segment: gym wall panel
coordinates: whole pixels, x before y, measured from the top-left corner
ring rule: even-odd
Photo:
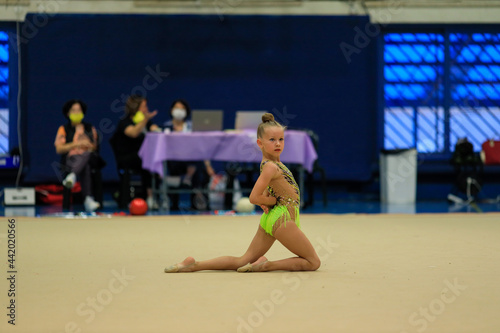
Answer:
[[[364,28],[368,22],[368,17],[325,16],[225,16],[223,21],[216,15],[55,15],[23,43],[23,108],[26,132],[22,134],[27,143],[29,169],[25,178],[26,182],[58,181],[54,167],[59,160],[53,145],[58,126],[65,122],[60,109],[67,99],[80,98],[88,104],[87,119],[103,134],[102,154],[109,164],[103,171],[104,180],[117,180],[114,158],[107,142],[123,112],[123,97],[131,93],[146,93],[150,109],[158,109],[159,115],[153,120],[159,124],[166,122],[169,105],[175,98],[186,98],[194,109],[224,109],[224,128],[233,128],[236,110],[275,110],[290,128],[308,128],[318,132],[320,139],[319,157],[329,179],[363,181],[371,178],[371,167],[376,161],[377,108],[376,103],[376,45],[375,40],[352,54],[352,62],[348,63],[339,45],[344,42],[355,46],[356,27]],[[29,15],[23,25],[32,23],[35,15]]]

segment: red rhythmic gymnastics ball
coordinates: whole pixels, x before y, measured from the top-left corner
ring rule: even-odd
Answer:
[[[135,198],[130,202],[129,206],[129,210],[131,215],[144,215],[146,214],[148,210],[148,206],[146,202],[146,201],[141,198]]]

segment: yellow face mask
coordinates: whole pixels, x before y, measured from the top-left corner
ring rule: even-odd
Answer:
[[[78,112],[76,113],[70,113],[69,116],[70,121],[74,124],[80,124],[84,117],[84,114],[82,112]]]
[[[143,115],[142,111],[137,111],[135,115],[133,116],[132,121],[136,124],[144,120],[145,118],[144,113]]]

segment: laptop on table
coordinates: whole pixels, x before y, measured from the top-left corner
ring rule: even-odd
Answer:
[[[236,111],[235,128],[237,130],[256,130],[259,125],[262,121],[262,115],[268,111]]]
[[[191,115],[192,125],[192,132],[201,131],[222,131],[223,127],[223,110],[193,110]]]

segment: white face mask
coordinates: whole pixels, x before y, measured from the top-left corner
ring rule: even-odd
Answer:
[[[178,108],[176,108],[172,110],[172,115],[175,120],[182,120],[186,117],[187,113],[186,110]]]

